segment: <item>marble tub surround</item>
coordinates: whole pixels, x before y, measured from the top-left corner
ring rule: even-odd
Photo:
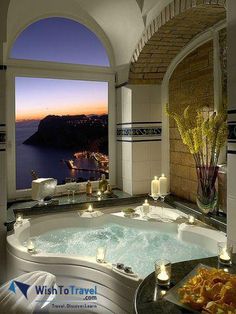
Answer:
[[[135,313],[138,314],[174,314],[191,313],[188,311],[184,310],[164,299],[164,296],[167,290],[157,286],[156,283],[155,274],[154,272],[145,278],[136,291],[135,299],[134,301]],[[176,263],[172,264],[171,287],[175,285],[181,280],[190,272],[200,263],[204,264],[209,266],[218,268],[218,257],[213,257],[211,258],[201,259]],[[236,253],[233,256],[233,262],[232,266],[226,269],[231,273],[236,273]]]
[[[94,209],[98,208],[105,213],[119,213],[123,216],[122,210],[129,207],[138,210],[138,214],[141,215],[140,208],[144,202],[146,196],[150,205],[150,209],[157,207],[154,211],[156,210],[162,214],[163,203],[159,201],[155,202],[149,197],[144,195],[140,196],[132,196],[119,190],[114,190],[118,198],[103,199],[98,202],[96,197],[94,202],[84,194],[78,195],[80,203],[72,204],[67,202],[67,196],[58,198],[59,204],[48,206],[40,206],[42,207],[35,206],[36,201],[26,201],[13,203],[8,207],[6,225],[8,230],[12,230],[15,222],[15,215],[19,213],[26,217],[31,217],[39,215],[44,215],[52,213],[73,211],[78,210],[85,211],[91,204]],[[176,214],[181,215],[176,219],[176,223],[183,223],[187,222],[187,216],[190,214],[195,216],[195,224],[203,227],[216,229],[225,232],[226,230],[225,217],[210,217],[203,215],[198,211],[197,206],[193,208],[193,204],[169,195],[165,200],[164,207],[167,213],[169,208],[174,208]]]
[[[197,205],[193,203],[178,197],[172,195],[168,195],[165,199],[165,203],[170,205],[171,206],[180,210],[185,213],[193,216],[204,224],[221,231],[226,232],[226,228],[227,226],[226,222],[227,220],[226,215],[222,213],[212,213],[208,215],[204,215],[199,209]]]

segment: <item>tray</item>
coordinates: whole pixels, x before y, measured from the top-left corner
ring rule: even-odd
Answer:
[[[197,274],[198,269],[203,268],[207,269],[211,269],[212,267],[202,264],[198,264],[194,269],[179,282],[172,288],[168,291],[164,297],[164,299],[170,302],[175,304],[180,307],[185,309],[193,313],[202,313],[199,311],[197,311],[193,309],[189,306],[181,302],[179,297],[178,290],[180,288],[191,278]]]

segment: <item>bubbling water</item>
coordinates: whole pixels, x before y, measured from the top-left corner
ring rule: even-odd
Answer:
[[[154,264],[157,259],[169,259],[172,263],[182,261],[208,257],[213,256],[213,253],[199,246],[179,240],[176,234],[168,233],[164,233],[157,230],[145,230],[132,227],[126,227],[119,224],[105,224],[101,227],[89,228],[68,228],[53,230],[35,237],[36,250],[43,253],[49,253],[64,254],[70,256],[95,256],[97,247],[107,246],[107,254],[106,259],[108,262],[115,263],[119,262],[132,267],[133,271],[137,273],[140,277],[144,277],[154,270]]]

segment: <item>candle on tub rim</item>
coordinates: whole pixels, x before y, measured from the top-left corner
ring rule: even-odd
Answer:
[[[33,241],[30,237],[27,242],[27,249],[29,253],[34,253],[35,251],[35,246]]]
[[[158,197],[159,193],[159,181],[157,176],[154,176],[154,178],[151,183],[151,196],[156,197]]]
[[[102,192],[99,190],[98,189],[97,196],[97,197],[100,202],[101,198]]]
[[[218,245],[218,260],[220,264],[227,265],[231,265],[232,263],[232,257],[233,247],[231,245],[227,245],[227,243],[219,242]]]
[[[96,261],[99,263],[104,263],[105,261],[106,251],[106,247],[99,247],[97,248],[96,257]]]
[[[159,194],[162,195],[166,195],[168,192],[168,183],[167,178],[163,173],[159,179]]]
[[[93,209],[92,205],[89,205],[87,211],[91,213],[92,211],[93,213]]]
[[[146,198],[142,206],[142,210],[145,217],[149,212],[149,210],[150,206],[147,199]]]
[[[195,217],[191,215],[189,215],[188,218],[188,223],[193,225],[194,223],[195,225]]]
[[[17,214],[16,215],[16,224],[18,224],[18,225],[23,223],[23,214],[19,213]]]

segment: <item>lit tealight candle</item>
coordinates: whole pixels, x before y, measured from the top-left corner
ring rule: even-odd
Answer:
[[[189,215],[188,218],[188,223],[190,224],[194,224],[195,222],[195,217],[191,215]]]
[[[34,253],[35,251],[35,246],[33,241],[31,240],[33,239],[29,239],[27,243],[27,249],[29,253]]]
[[[220,264],[227,265],[231,265],[232,261],[231,256],[232,256],[233,248],[232,246],[228,245],[225,243],[219,242],[218,245],[218,260]]]
[[[229,263],[231,259],[231,258],[228,252],[227,253],[227,249],[226,247],[224,248],[223,249],[220,255],[220,261],[224,263]]]
[[[100,263],[104,263],[105,261],[106,252],[106,248],[104,247],[99,247],[97,248],[96,257],[96,261]]]
[[[89,212],[93,212],[93,208],[92,205],[89,205],[88,209],[86,210]]]
[[[21,214],[17,214],[16,217],[16,223],[19,225],[23,223],[23,215]]]
[[[166,268],[164,264],[162,265],[160,265],[160,272],[157,276],[157,283],[160,285],[167,285],[169,282],[170,277],[169,276],[166,270]]]
[[[155,262],[155,271],[156,283],[160,286],[168,286],[170,285],[171,271],[171,262],[167,260],[159,260]]]
[[[100,190],[98,190],[97,195],[98,200],[100,201],[101,200],[101,196],[102,194]]]

